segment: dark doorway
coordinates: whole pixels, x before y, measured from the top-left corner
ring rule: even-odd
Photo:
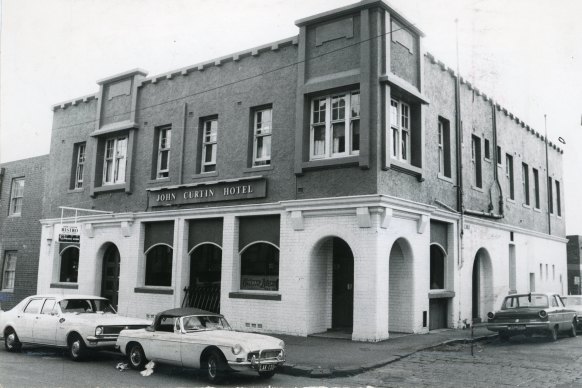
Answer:
[[[117,309],[118,303],[119,281],[120,265],[120,255],[117,248],[114,244],[110,244],[106,250],[103,259],[102,279],[101,290],[101,296],[102,296],[110,300],[114,307]]]
[[[480,295],[480,257],[476,256],[473,267],[472,276],[472,314],[473,322],[480,322],[480,313],[479,309]]]
[[[213,244],[203,244],[194,249],[190,257],[190,284],[187,290],[183,305],[185,307],[194,307],[213,312],[220,313],[221,261],[222,263],[222,252],[221,248]]]
[[[429,304],[429,330],[441,329],[447,327],[447,311],[448,299],[444,298],[437,298],[435,299],[430,299]]]
[[[338,238],[334,238],[332,251],[333,259],[333,273],[332,296],[332,328],[351,332],[353,328],[353,324],[354,266],[354,260],[352,252],[347,243]]]

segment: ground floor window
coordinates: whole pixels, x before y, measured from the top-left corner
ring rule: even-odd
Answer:
[[[172,268],[172,261],[173,251],[172,247],[161,244],[153,247],[146,252],[146,267],[145,286],[171,286]]]
[[[279,251],[277,247],[267,243],[256,243],[245,248],[241,255],[241,282],[240,286],[241,290],[252,290],[275,291],[279,290]]]
[[[434,244],[430,246],[430,289],[445,289],[445,254],[442,249],[438,246]]]
[[[17,259],[16,252],[12,251],[6,251],[5,254],[2,272],[2,290],[10,290],[14,289],[15,278],[16,260]]]
[[[66,247],[61,253],[61,262],[59,282],[71,282],[76,283],[78,279],[79,249],[76,247]]]

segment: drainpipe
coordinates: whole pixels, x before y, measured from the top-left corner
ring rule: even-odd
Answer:
[[[552,187],[549,183],[549,168],[548,151],[547,128],[547,118],[545,113],[544,116],[545,136],[544,135],[545,146],[546,170],[546,182],[547,192],[548,204],[547,202],[548,208],[547,212],[548,224],[548,234],[551,235],[551,218],[550,209],[552,205],[550,193],[552,192]]]

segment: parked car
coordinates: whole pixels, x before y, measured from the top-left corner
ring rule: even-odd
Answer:
[[[122,353],[127,356],[130,366],[135,369],[143,369],[148,360],[185,367],[201,369],[209,381],[214,383],[224,377],[227,373],[253,371],[266,378],[272,377],[285,360],[285,345],[282,340],[269,336],[232,330],[224,316],[195,308],[178,308],[165,311],[157,314],[152,325],[144,329],[134,330],[122,330],[117,340],[117,346]]]
[[[33,344],[46,345],[67,348],[70,356],[74,361],[81,360],[86,354],[88,349],[113,349],[120,331],[127,328],[143,328],[150,324],[149,320],[125,317],[117,315],[115,310],[107,299],[97,296],[71,295],[37,295],[26,298],[9,311],[0,311],[0,329],[3,337],[6,350],[11,351],[19,351],[23,344]]]
[[[566,307],[575,311],[577,315],[577,329],[582,331],[582,296],[578,295],[571,295],[567,296],[563,296],[562,299]]]
[[[547,335],[551,341],[556,341],[560,332],[566,332],[572,337],[576,336],[577,313],[573,310],[566,308],[559,294],[545,293],[529,293],[527,294],[514,294],[506,296],[499,311],[488,313],[488,321],[487,328],[492,331],[498,332],[501,340],[507,340],[514,335],[524,334],[528,336],[535,334],[542,334]]]

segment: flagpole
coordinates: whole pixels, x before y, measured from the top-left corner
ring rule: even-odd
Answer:
[[[550,211],[552,204],[552,197],[551,195],[552,191],[552,187],[550,183],[549,172],[548,148],[547,127],[547,116],[548,115],[544,114],[544,118],[545,134],[544,138],[545,140],[545,145],[546,167],[546,174],[547,196],[547,202],[548,232],[551,236],[551,218]]]

